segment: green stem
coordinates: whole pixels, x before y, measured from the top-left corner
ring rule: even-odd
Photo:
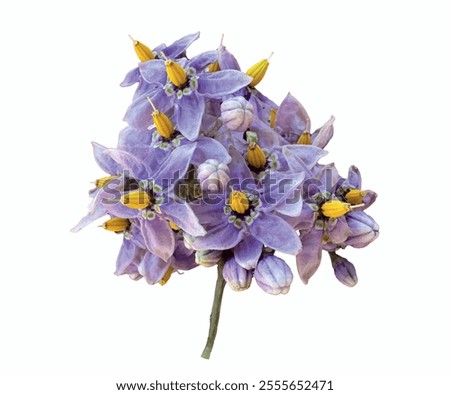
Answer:
[[[217,333],[219,320],[220,316],[221,306],[224,289],[226,283],[224,279],[222,274],[223,262],[219,262],[218,265],[217,279],[215,289],[213,304],[210,317],[210,324],[207,342],[201,356],[202,358],[209,359],[214,345],[215,338]]]

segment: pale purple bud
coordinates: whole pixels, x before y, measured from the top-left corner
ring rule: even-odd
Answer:
[[[222,272],[223,277],[230,287],[235,291],[242,291],[247,289],[250,287],[252,279],[252,271],[242,268],[236,261],[234,256],[226,261],[223,267]]]
[[[358,281],[356,270],[353,264],[346,259],[340,256],[333,252],[329,252],[333,267],[336,278],[342,283],[348,287],[352,287],[356,285]]]
[[[278,257],[270,255],[263,258],[257,265],[254,274],[255,279],[258,285],[267,293],[275,295],[287,293],[293,280],[293,275],[291,270],[284,260]]]
[[[229,130],[244,132],[248,129],[253,120],[254,116],[254,110],[253,105],[244,98],[240,96],[236,96],[238,97],[231,98],[225,101],[221,104],[221,118],[224,124],[227,128]]]
[[[208,159],[203,163],[199,165],[198,170],[197,176],[200,186],[203,191],[216,192],[223,192],[225,189],[230,178],[230,171],[227,165],[223,163],[219,163],[216,159]]]
[[[347,223],[349,227],[353,234],[345,240],[345,244],[351,246],[355,248],[362,248],[366,246],[376,239],[379,233],[379,227],[372,217],[361,211],[356,211],[349,213],[346,217]]]
[[[200,250],[195,252],[195,262],[199,265],[206,267],[210,267],[215,265],[218,263],[222,256],[223,251],[217,250]]]

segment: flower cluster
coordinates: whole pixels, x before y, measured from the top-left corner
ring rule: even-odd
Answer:
[[[254,279],[261,289],[270,294],[287,294],[294,276],[288,264],[274,253],[279,252],[296,256],[298,274],[306,284],[319,266],[323,251],[328,251],[336,278],[347,286],[355,286],[357,279],[354,265],[336,252],[349,246],[357,248],[365,247],[378,236],[378,224],[364,211],[377,199],[374,192],[362,189],[360,172],[352,165],[346,177],[341,177],[333,164],[318,164],[319,160],[326,155],[325,147],[333,135],[333,117],[312,133],[308,114],[298,100],[289,93],[279,106],[261,93],[257,87],[269,68],[269,58],[261,60],[243,73],[237,60],[221,43],[219,48],[188,58],[185,51],[200,35],[196,33],[182,38],[168,46],[163,44],[152,49],[133,39],[133,44],[140,63],[125,76],[122,86],[136,85],[134,97],[124,116],[127,126],[120,132],[117,148],[108,148],[93,142],[95,160],[106,175],[97,179],[88,213],[73,230],[78,230],[102,217],[108,218],[102,225],[104,229],[121,234],[123,239],[116,265],[116,275],[128,274],[134,281],[143,278],[150,284],[166,284],[172,274],[202,266],[217,266],[220,280],[236,291],[248,289]]]

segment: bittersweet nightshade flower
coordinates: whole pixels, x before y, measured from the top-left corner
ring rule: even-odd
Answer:
[[[319,163],[327,153],[323,149],[334,135],[333,116],[320,128],[312,132],[309,115],[299,101],[289,93],[279,105],[257,90],[261,81],[268,78],[268,59],[263,59],[242,73],[236,58],[223,46],[223,37],[218,49],[204,52],[188,59],[186,50],[200,35],[196,33],[181,38],[169,46],[152,47],[132,38],[139,65],[128,73],[121,86],[138,85],[124,118],[128,125],[120,132],[117,146],[111,149],[93,142],[95,160],[103,172],[93,177],[95,186],[88,192],[91,199],[88,213],[72,230],[77,231],[89,224],[103,218],[99,225],[112,237],[122,237],[115,274],[128,276],[134,280],[144,279],[149,284],[175,284],[173,277],[180,272],[199,267],[217,267],[217,277],[208,338],[202,357],[209,358],[216,336],[223,293],[226,283],[235,291],[249,289],[253,279],[266,292],[274,295],[287,293],[293,281],[293,274],[287,262],[275,255],[279,252],[294,255],[301,280],[306,284],[320,266],[324,249],[329,253],[335,277],[350,288],[358,282],[354,265],[337,253],[346,247],[363,248],[379,237],[379,226],[365,211],[376,201],[376,192],[362,188],[360,171],[352,165],[346,177],[340,176],[334,164]]]

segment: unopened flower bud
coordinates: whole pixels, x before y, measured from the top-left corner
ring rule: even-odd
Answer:
[[[264,59],[260,61],[252,66],[247,70],[246,74],[253,78],[252,82],[248,85],[251,87],[254,87],[261,82],[269,66],[269,62],[270,58],[273,54],[273,53],[266,59]]]
[[[355,268],[353,264],[346,259],[340,256],[333,252],[329,252],[330,256],[335,275],[338,280],[345,285],[349,287],[352,287],[357,284],[358,280]]]
[[[229,174],[230,171],[227,165],[223,163],[219,163],[216,159],[209,159],[198,166],[198,172],[197,176],[200,186],[203,191],[218,192],[224,191],[230,178]]]
[[[146,191],[136,190],[121,196],[120,202],[125,206],[132,209],[143,209],[149,206],[151,202],[151,197]]]
[[[130,36],[129,36],[133,42],[134,48],[135,51],[137,55],[141,62],[143,62],[154,59],[156,57],[155,56],[152,50],[142,43],[134,39]]]
[[[348,203],[343,202],[339,200],[331,200],[326,202],[321,206],[321,208],[322,214],[327,217],[334,218],[338,218],[348,213],[351,209],[351,205]]]
[[[255,279],[258,285],[266,292],[273,295],[284,294],[288,293],[291,284],[293,280],[293,275],[290,268],[283,259],[272,255],[269,255],[260,260],[257,265],[254,274]]]
[[[195,252],[195,262],[199,265],[206,267],[210,267],[216,265],[222,257],[223,251],[217,250],[200,250]]]
[[[244,132],[248,129],[254,118],[254,110],[253,105],[244,98],[240,96],[238,96],[224,101],[221,105],[221,118],[223,122],[227,129],[235,131]]]
[[[250,205],[247,197],[243,192],[239,191],[232,191],[229,198],[229,204],[232,210],[236,212],[236,213],[243,214],[249,209],[249,205]]]
[[[351,246],[355,248],[362,248],[368,245],[378,237],[379,231],[379,227],[377,223],[373,219],[373,218],[363,212],[354,211],[346,217],[347,224],[352,232],[352,235],[345,240],[345,244]]]
[[[130,220],[123,218],[115,217],[103,223],[101,226],[106,230],[118,233],[122,232],[129,228],[130,224]]]
[[[266,157],[263,151],[259,145],[257,144],[251,144],[253,145],[249,145],[249,147],[247,151],[247,159],[249,164],[253,167],[257,169],[263,169],[266,165]]]
[[[242,268],[236,261],[234,257],[228,259],[224,265],[222,270],[222,274],[225,280],[230,287],[235,291],[242,291],[247,289],[250,287],[252,279],[252,271]]]

